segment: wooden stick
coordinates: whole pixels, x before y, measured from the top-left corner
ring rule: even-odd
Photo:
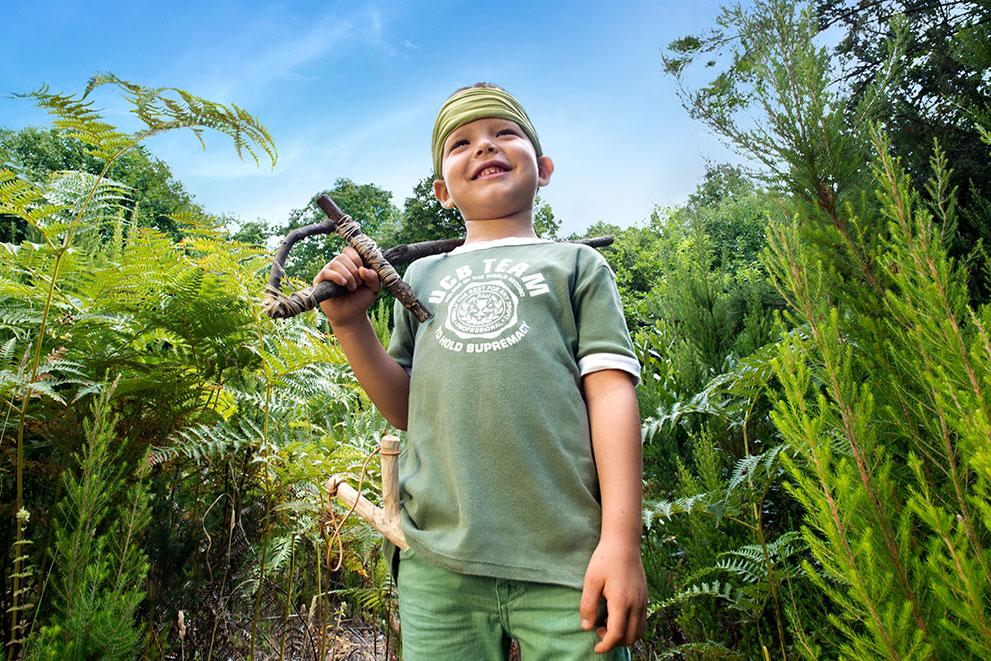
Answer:
[[[400,521],[400,510],[398,480],[398,471],[399,439],[393,436],[387,436],[382,439],[380,448],[383,507],[384,521]]]
[[[316,307],[319,302],[332,297],[330,290],[321,283],[315,287],[307,288],[288,297],[281,294],[281,279],[284,272],[284,265],[289,252],[295,243],[309,236],[335,232],[357,251],[365,265],[378,273],[383,287],[391,293],[422,322],[427,321],[432,315],[401,278],[372,239],[362,233],[359,224],[346,214],[326,195],[321,195],[315,202],[327,216],[329,220],[294,230],[288,234],[276,252],[269,278],[263,310],[272,318],[286,318]],[[318,290],[322,294],[322,298],[317,297]]]

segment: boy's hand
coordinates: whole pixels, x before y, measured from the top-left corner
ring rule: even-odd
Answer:
[[[381,286],[378,274],[373,270],[365,267],[361,258],[355,250],[349,246],[323,267],[313,280],[313,286],[325,280],[347,288],[350,293],[344,296],[329,299],[320,303],[321,309],[333,327],[343,326],[365,317],[369,308],[381,291]]]
[[[587,631],[594,626],[601,596],[605,598],[607,609],[606,626],[597,627],[596,633],[602,640],[593,647],[596,653],[604,653],[619,645],[631,645],[643,635],[646,618],[646,579],[638,546],[601,540],[594,552],[586,570],[580,608],[581,628]]]

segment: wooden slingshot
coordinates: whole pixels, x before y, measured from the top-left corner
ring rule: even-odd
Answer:
[[[265,313],[274,318],[287,318],[315,308],[321,301],[346,294],[348,289],[325,280],[314,287],[307,287],[286,297],[281,290],[281,282],[286,258],[294,244],[307,237],[322,234],[336,233],[358,252],[364,263],[378,273],[383,287],[391,293],[423,323],[432,316],[395,270],[390,260],[403,265],[428,253],[418,253],[413,249],[420,244],[399,247],[383,254],[373,240],[362,233],[359,224],[346,214],[326,195],[321,195],[315,202],[327,214],[328,220],[296,229],[289,233],[280,245],[275,256],[268,283],[264,304]]]
[[[408,264],[422,257],[449,252],[463,244],[464,238],[446,239],[399,245],[382,252],[372,239],[362,233],[359,225],[326,195],[320,195],[315,202],[327,214],[328,220],[298,228],[290,232],[281,243],[275,254],[265,294],[264,310],[271,318],[288,318],[315,308],[322,301],[349,293],[347,288],[325,280],[314,287],[307,287],[289,295],[284,294],[281,289],[281,280],[285,272],[285,262],[292,247],[301,239],[322,234],[336,233],[358,252],[366,266],[377,271],[384,288],[391,293],[423,323],[432,315],[399,276],[394,267]],[[574,241],[597,248],[612,244],[612,237],[605,236]]]
[[[346,288],[326,280],[286,296],[281,290],[281,279],[285,272],[284,265],[291,248],[300,240],[314,235],[336,233],[358,252],[366,266],[378,272],[383,287],[391,293],[423,323],[431,317],[431,313],[417,298],[409,286],[400,278],[393,265],[404,265],[422,257],[449,252],[464,243],[464,238],[430,241],[396,246],[383,253],[372,239],[362,233],[359,225],[326,195],[321,195],[315,202],[327,214],[328,220],[292,230],[284,239],[276,252],[265,293],[264,310],[271,318],[288,318],[315,308],[322,301],[349,293]],[[377,529],[391,542],[401,549],[409,548],[403,534],[399,510],[397,457],[399,453],[399,440],[394,436],[385,436],[380,444],[383,507],[379,508],[366,499],[339,474],[332,476],[325,485],[331,501],[336,497],[345,505]],[[612,237],[596,237],[575,242],[598,248],[612,244]]]

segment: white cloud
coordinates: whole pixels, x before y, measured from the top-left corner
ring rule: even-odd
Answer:
[[[273,5],[266,10],[244,18],[238,24],[237,30],[222,35],[173,59],[170,67],[172,73],[165,72],[162,77],[171,80],[182,79],[188,89],[209,98],[221,101],[235,99],[240,104],[255,104],[268,100],[273,84],[286,81],[317,81],[320,71],[359,48],[372,47],[393,55],[393,47],[384,42],[383,35],[393,17],[372,6],[343,8],[330,6],[320,15],[291,13],[285,6]]]
[[[277,34],[265,34],[249,41],[255,44],[267,44],[260,48],[254,47],[251,53],[237,52],[234,60],[227,59],[220,67],[215,65],[207,69],[205,84],[210,90],[210,98],[226,99],[236,97],[242,102],[260,96],[273,82],[283,79],[304,80],[313,78],[295,70],[317,60],[325,60],[333,53],[340,53],[346,43],[354,37],[355,26],[348,20],[324,18],[300,33],[284,38]]]
[[[377,41],[381,39],[383,26],[381,15],[377,8],[371,7],[368,12],[370,20],[371,34],[372,39]]]

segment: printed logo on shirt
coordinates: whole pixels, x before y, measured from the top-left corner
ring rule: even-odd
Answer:
[[[445,327],[463,339],[483,338],[488,339],[497,337],[508,328],[516,324],[517,316],[518,297],[502,281],[494,280],[471,283],[465,286],[449,304]]]
[[[541,273],[529,273],[530,265],[515,259],[483,259],[481,270],[476,272],[470,265],[461,266],[440,280],[439,288],[430,293],[429,302],[436,305],[444,304],[445,315],[443,326],[435,331],[434,336],[442,347],[454,352],[481,353],[506,349],[520,342],[531,329],[526,321],[519,318],[519,304],[522,299],[549,293],[550,289]]]

